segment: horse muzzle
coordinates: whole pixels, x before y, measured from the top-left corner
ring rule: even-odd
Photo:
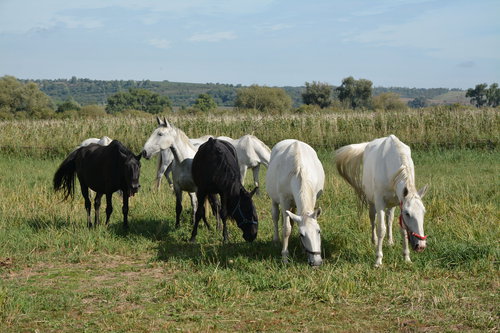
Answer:
[[[145,150],[144,149],[141,153],[142,156],[148,160],[150,159],[152,155],[150,154]]]

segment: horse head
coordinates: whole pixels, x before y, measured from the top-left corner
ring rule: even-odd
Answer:
[[[258,219],[255,207],[253,203],[252,198],[255,193],[257,189],[256,187],[251,193],[247,191],[242,187],[240,190],[239,195],[238,202],[231,215],[236,221],[238,226],[243,232],[243,237],[247,242],[251,242],[257,237],[258,229]]]
[[[319,208],[311,213],[306,213],[301,216],[295,214],[287,210],[286,213],[290,218],[298,224],[299,234],[302,245],[308,256],[309,265],[314,266],[319,266],[322,264],[321,251],[321,241],[320,228],[317,219],[321,213],[321,209]]]
[[[162,120],[157,117],[157,121],[159,125],[153,132],[146,142],[143,148],[142,156],[148,159],[162,150],[168,149],[174,141],[175,127],[170,124],[165,118]]]
[[[141,164],[140,162],[141,154],[137,155],[130,154],[125,156],[124,171],[124,178],[125,184],[130,196],[134,196],[138,191],[140,187],[139,181]]]
[[[411,193],[405,187],[403,194],[404,198],[400,208],[401,208],[400,224],[407,232],[408,238],[413,249],[417,252],[422,252],[426,247],[426,237],[424,233],[424,221],[425,209],[422,200],[427,190],[427,185],[417,192]]]

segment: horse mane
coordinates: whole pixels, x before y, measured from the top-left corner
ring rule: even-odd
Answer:
[[[415,193],[417,192],[414,179],[414,174],[410,171],[412,170],[410,162],[411,158],[403,149],[403,145],[400,140],[396,140],[396,137],[392,137],[394,143],[401,160],[401,166],[393,177],[391,184],[394,189],[399,182],[405,182],[406,186],[409,193]]]
[[[307,171],[304,167],[302,161],[302,157],[301,152],[299,148],[298,141],[291,145],[295,148],[294,161],[295,170],[291,171],[292,176],[296,176],[300,182],[300,190],[298,196],[303,207],[307,207],[309,209],[314,209],[314,202],[315,195],[312,184],[307,176]],[[299,214],[302,214],[306,212],[300,211]]]
[[[194,150],[196,150],[196,149],[189,139],[185,132],[178,128],[171,125],[176,132],[178,137],[183,143]]]

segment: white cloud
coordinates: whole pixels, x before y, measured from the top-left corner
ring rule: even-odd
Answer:
[[[148,44],[154,47],[161,49],[166,49],[170,48],[171,44],[171,42],[165,39],[160,39],[154,38],[149,40],[148,39]]]
[[[190,37],[188,41],[197,42],[219,42],[225,40],[233,40],[237,38],[236,34],[233,32],[228,31],[228,32],[206,33],[202,33],[196,34]]]

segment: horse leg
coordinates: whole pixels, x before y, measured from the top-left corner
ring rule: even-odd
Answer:
[[[283,236],[282,255],[282,259],[284,263],[288,263],[288,256],[289,252],[288,249],[288,245],[289,237],[291,233],[292,227],[288,214],[286,214],[286,210],[290,210],[291,206],[287,201],[281,200],[280,204],[282,212],[283,224],[283,231],[282,229]]]
[[[392,227],[393,223],[394,215],[396,207],[394,207],[386,209],[387,224],[388,232],[388,245],[393,246],[394,244]]]
[[[112,200],[112,193],[107,193],[106,196],[106,225],[110,224],[109,223],[110,217],[113,211]]]
[[[377,246],[377,240],[376,225],[375,221],[376,215],[375,205],[370,203],[369,206],[369,216],[371,224],[372,235],[371,242],[372,240],[372,245]]]
[[[197,207],[192,233],[190,240],[191,243],[195,242],[198,227],[200,219],[205,216],[205,212],[204,205],[198,205]],[[206,195],[205,193],[200,193],[198,190],[196,194],[197,198],[197,202],[204,202]]]
[[[273,222],[274,222],[274,234],[273,241],[275,242],[279,242],[279,232],[278,225],[280,212],[278,203],[277,203],[273,201],[272,204],[271,210]]]
[[[96,192],[96,195],[94,199],[95,221],[95,226],[100,225],[99,212],[101,204],[101,200],[103,195],[103,193],[100,193]]]
[[[193,212],[192,213],[192,223],[193,225],[195,221],[195,217],[198,205],[197,197],[195,192],[188,192],[191,202]],[[207,220],[206,222],[206,218],[203,218],[204,222],[209,230],[210,229],[210,225],[209,227]]]
[[[125,192],[123,194],[123,204],[122,208],[123,218],[124,218],[123,223],[124,229],[128,229],[128,220],[129,202],[129,194]]]
[[[258,195],[260,194],[259,180],[259,176],[260,164],[257,164],[252,170],[253,174],[254,184],[257,189],[255,193]]]
[[[240,165],[241,182],[241,183],[244,187],[244,182],[247,170],[247,166],[245,165]]]
[[[408,239],[407,231],[404,227],[400,226],[400,231],[402,239],[402,243],[403,251],[402,251],[404,258],[405,262],[410,263],[412,262],[410,258],[409,242]]]
[[[180,224],[180,218],[182,211],[182,190],[174,186],[174,188],[176,199],[176,222],[175,227],[178,228]]]
[[[227,212],[225,208],[226,206],[227,208],[227,199],[225,195],[221,194],[221,206],[222,208],[220,212],[221,213],[221,217],[223,228],[223,241],[225,244],[228,240],[227,220]]]
[[[89,196],[89,190],[87,186],[81,182],[80,181],[81,192],[83,197],[84,197],[86,213],[87,213],[87,224],[88,228],[91,228],[92,227],[91,218],[91,202]]]
[[[216,219],[216,229],[220,231],[222,230],[222,228],[220,216],[220,203],[218,199],[217,198],[216,194],[210,194],[208,197],[209,202],[211,206],[212,212]],[[206,221],[206,216],[205,219]]]
[[[164,171],[165,178],[166,178],[170,188],[173,188],[173,182],[171,178],[172,171],[173,165],[173,163],[170,163],[166,168],[165,173]]]
[[[160,189],[162,177],[165,175],[168,181],[168,177],[166,173],[165,173],[167,169],[167,165],[162,164],[159,168],[157,172],[156,185],[158,191]]]
[[[383,253],[382,249],[383,241],[386,233],[385,212],[385,204],[379,200],[375,205],[376,212],[377,230],[377,238],[378,236],[376,251],[376,258],[375,267],[378,267],[382,265]]]

